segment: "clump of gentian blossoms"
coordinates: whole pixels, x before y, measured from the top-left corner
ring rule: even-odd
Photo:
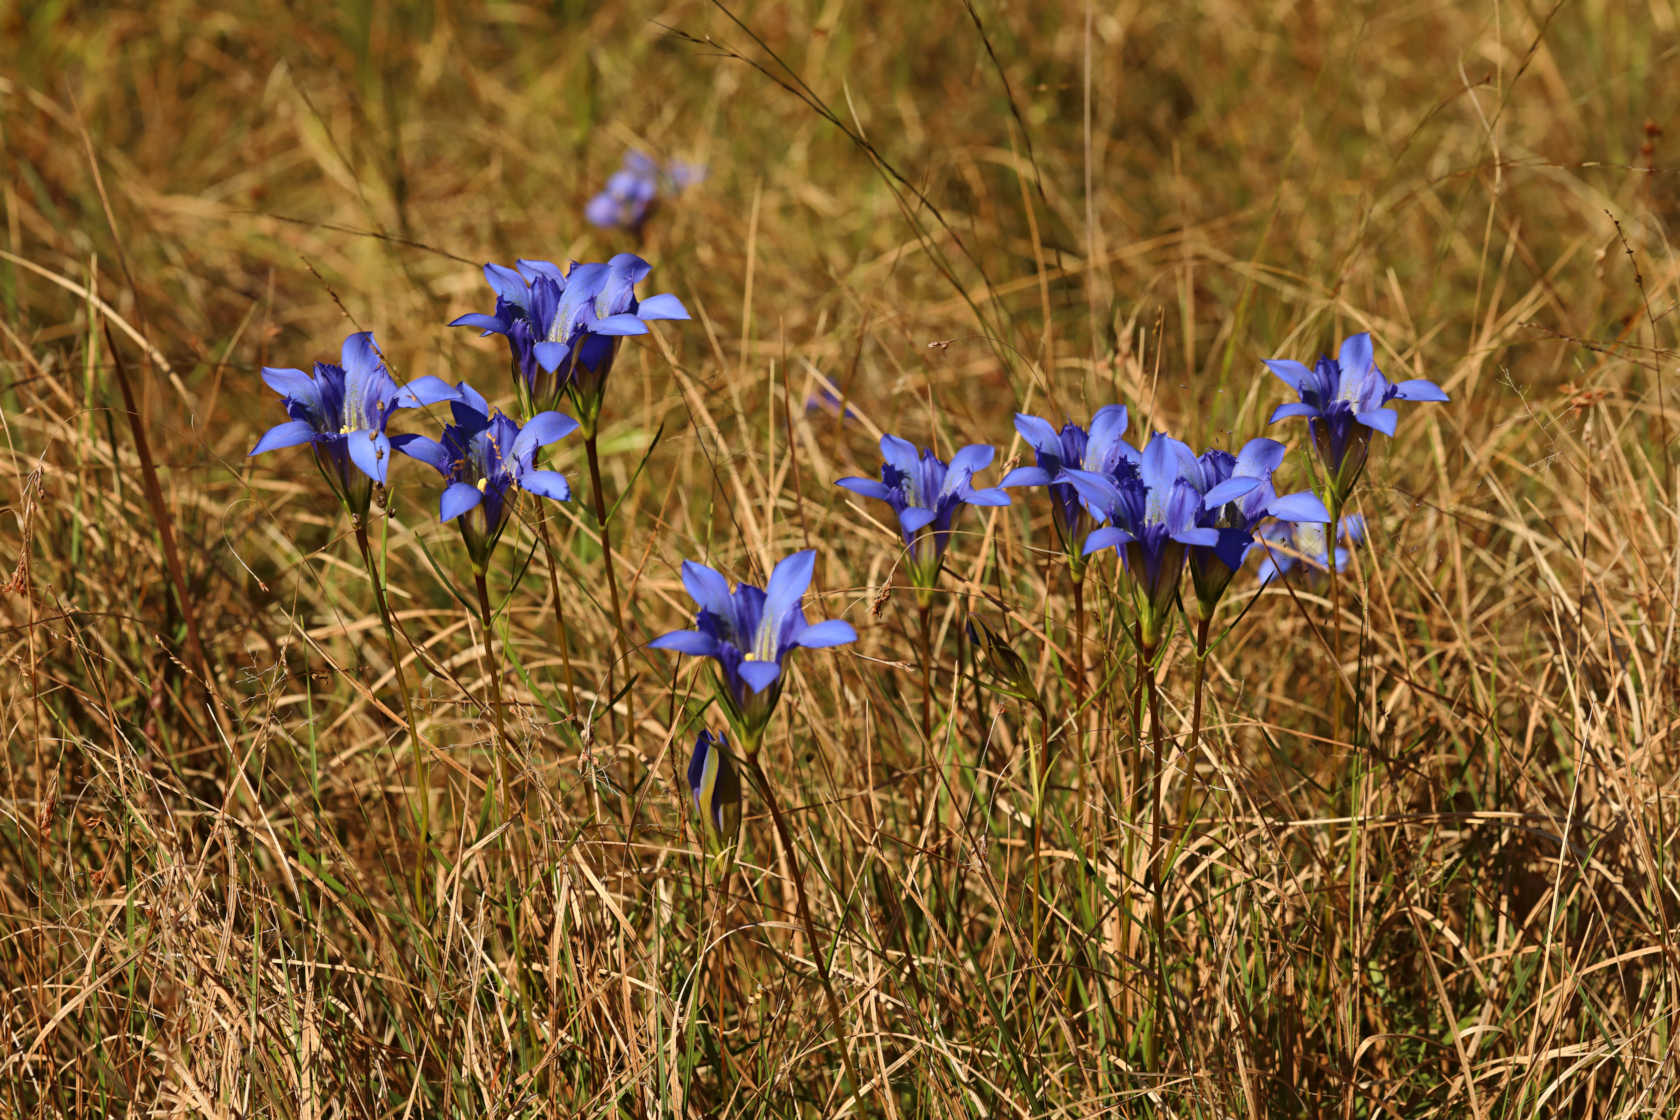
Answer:
[[[974,474],[990,465],[995,453],[989,445],[969,445],[958,450],[947,465],[930,450],[920,451],[911,443],[889,434],[882,437],[880,447],[884,462],[880,480],[847,476],[836,484],[868,498],[886,501],[897,514],[901,535],[908,549],[907,566],[920,603],[925,607],[930,601],[949,545],[954,517],[963,505],[993,507],[1010,505],[1010,497],[997,488],[975,488],[972,484]]]
[[[448,483],[440,498],[440,520],[457,522],[469,557],[477,570],[483,570],[511,515],[518,490],[560,501],[570,499],[570,487],[562,474],[533,465],[538,450],[577,429],[577,421],[553,410],[540,413],[522,425],[489,406],[482,396],[463,382],[450,406],[454,423],[444,428],[442,442],[417,434],[398,435],[390,441],[397,450],[436,469]]]
[[[1311,369],[1297,361],[1278,359],[1265,361],[1270,370],[1299,393],[1300,400],[1277,406],[1269,422],[1292,417],[1307,417],[1315,454],[1323,470],[1323,497],[1333,515],[1343,508],[1366,463],[1373,433],[1393,437],[1398,413],[1387,406],[1393,401],[1448,402],[1447,394],[1425,378],[1391,383],[1377,367],[1369,333],[1351,335],[1340,345],[1337,360],[1322,355]]]
[[[341,348],[341,366],[317,361],[311,376],[298,369],[263,367],[263,382],[282,397],[290,420],[267,430],[250,452],[250,456],[308,443],[324,478],[352,517],[366,517],[374,484],[386,485],[392,443],[385,430],[390,416],[398,409],[419,407],[455,398],[457,390],[436,377],[425,376],[398,387],[382,359],[370,331],[348,335]]]
[[[656,209],[661,195],[679,193],[704,177],[704,169],[697,165],[675,160],[663,165],[640,151],[626,152],[621,168],[609,177],[603,190],[589,200],[585,208],[585,218],[598,227],[624,229],[638,234]]]
[[[648,333],[647,322],[690,318],[681,301],[669,293],[638,299],[633,288],[652,271],[648,262],[632,253],[620,253],[605,263],[574,263],[566,270],[542,260],[518,260],[517,270],[486,263],[483,273],[497,297],[495,312],[463,314],[449,325],[479,327],[485,336],[499,334],[507,338],[515,380],[525,409],[532,412],[554,409],[569,399],[587,439],[593,436],[598,422],[604,388],[622,337]]]
[[[712,568],[688,560],[681,565],[684,586],[699,608],[694,629],[671,632],[648,643],[652,647],[715,660],[717,697],[748,756],[755,754],[784,686],[783,659],[795,648],[825,648],[853,642],[858,637],[852,626],[841,619],[807,623],[800,602],[812,578],[815,551],[802,550],[777,563],[765,588],[742,583],[732,591],[726,578]]]

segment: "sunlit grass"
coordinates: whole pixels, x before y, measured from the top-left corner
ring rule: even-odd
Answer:
[[[126,14],[35,4],[0,23],[10,66],[0,80],[0,435],[4,441],[0,840],[0,1101],[19,1115],[660,1115],[1663,1116],[1676,1110],[1675,651],[1680,542],[1673,262],[1665,232],[1679,214],[1663,83],[1680,17],[1671,4],[1328,9],[889,6],[591,7],[350,5],[333,15],[182,2]],[[1229,594],[1191,755],[1193,641],[1180,625],[1158,665],[1169,845],[1158,958],[1145,871],[1151,821],[1137,792],[1136,677],[1108,553],[1086,576],[1082,649],[1065,565],[1038,495],[963,515],[927,618],[932,735],[922,735],[922,625],[893,518],[833,484],[876,472],[884,432],[948,455],[972,441],[1000,449],[986,482],[1029,458],[1012,413],[1084,420],[1107,402],[1202,448],[1267,434],[1292,444],[1279,491],[1306,487],[1305,433],[1263,423],[1286,393],[1260,359],[1310,356],[1368,330],[1387,375],[1438,382],[1453,402],[1414,408],[1375,450],[1352,505],[1370,532],[1337,594],[1350,700],[1335,720],[1328,587]],[[475,589],[428,472],[404,462],[368,540],[385,573],[431,789],[418,790],[395,668],[353,531],[306,460],[245,455],[281,412],[257,369],[330,357],[351,330],[374,329],[398,378],[464,379],[513,408],[502,341],[443,324],[488,305],[482,261],[598,259],[635,249],[693,314],[622,351],[609,384],[598,443],[624,626],[616,622],[581,444],[554,450],[580,501],[538,509],[510,528],[488,577],[507,739],[498,753]],[[789,684],[758,756],[799,846],[814,939],[763,801],[749,787],[734,864],[707,854],[683,772],[700,729],[723,730],[706,668],[645,646],[693,621],[681,560],[760,586],[778,559],[817,551],[807,616],[850,621],[859,643],[788,661]],[[633,237],[590,227],[582,209],[632,147],[709,170]],[[1155,1021],[1155,960],[1171,995]]]

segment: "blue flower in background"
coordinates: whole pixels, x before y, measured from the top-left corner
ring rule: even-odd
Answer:
[[[637,233],[656,208],[661,193],[677,193],[704,177],[704,169],[697,165],[675,160],[663,167],[655,160],[640,152],[633,151],[626,154],[621,169],[610,176],[604,189],[590,199],[585,208],[585,217],[591,224],[604,228],[621,228]]]
[[[1259,532],[1266,554],[1257,571],[1257,577],[1263,586],[1278,577],[1285,576],[1300,564],[1321,574],[1327,571],[1329,558],[1328,520],[1290,524],[1280,522],[1263,526]],[[1352,514],[1341,519],[1337,546],[1334,551],[1334,565],[1338,573],[1344,570],[1351,557],[1350,549],[1364,543],[1365,525],[1362,515]]]
[[[675,295],[661,294],[638,300],[633,288],[652,271],[649,263],[634,254],[621,253],[605,263],[574,263],[565,271],[548,261],[519,260],[517,270],[487,263],[483,274],[498,296],[494,314],[473,313],[459,317],[449,325],[479,327],[485,335],[500,334],[507,338],[523,402],[532,412],[557,407],[565,394],[573,399],[586,435],[594,433],[605,382],[615,358],[620,337],[648,333],[648,321],[690,318]]]
[[[1340,347],[1337,361],[1322,355],[1311,370],[1295,360],[1268,360],[1265,364],[1277,376],[1297,391],[1301,400],[1277,407],[1269,422],[1296,416],[1306,416],[1316,452],[1326,471],[1326,496],[1332,509],[1339,509],[1345,502],[1364,467],[1373,432],[1393,437],[1398,413],[1386,406],[1392,401],[1446,402],[1449,398],[1436,384],[1420,378],[1391,384],[1376,366],[1369,333],[1358,333],[1347,338]]]
[[[847,476],[836,484],[868,498],[886,501],[898,516],[901,534],[909,550],[909,570],[920,596],[934,588],[949,542],[953,517],[963,505],[995,507],[1010,505],[1010,497],[998,488],[975,489],[971,484],[974,473],[987,467],[995,455],[993,447],[971,444],[955,452],[948,466],[929,450],[919,452],[913,444],[891,435],[884,435],[879,443],[884,462],[881,480]]]
[[[682,566],[682,583],[699,607],[694,629],[668,633],[650,642],[649,647],[716,659],[720,699],[749,754],[755,751],[783,688],[782,659],[795,648],[823,648],[854,642],[858,636],[851,625],[838,619],[808,624],[799,603],[813,576],[814,550],[802,550],[777,563],[765,589],[741,583],[732,593],[724,576],[709,567],[686,560]]]
[[[1173,603],[1190,547],[1214,547],[1220,542],[1217,530],[1197,524],[1204,499],[1187,477],[1199,466],[1194,452],[1182,442],[1157,432],[1141,453],[1137,478],[1118,478],[1080,469],[1064,468],[1060,477],[1071,482],[1090,505],[1110,523],[1091,531],[1085,545],[1086,554],[1113,546],[1119,550],[1132,583],[1134,602],[1139,615],[1141,641],[1147,651],[1156,648]]]
[[[1000,489],[1018,486],[1046,486],[1050,491],[1055,530],[1077,575],[1083,569],[1086,539],[1094,524],[1090,512],[1073,483],[1058,476],[1064,468],[1075,468],[1116,478],[1136,476],[1140,453],[1123,438],[1129,420],[1125,406],[1109,405],[1097,410],[1088,430],[1070,422],[1058,432],[1050,423],[1037,417],[1018,413],[1014,421],[1018,433],[1035,451],[1036,465],[1014,469],[999,482]]]
[[[1217,449],[1205,452],[1185,474],[1204,501],[1197,524],[1216,530],[1219,540],[1214,546],[1192,546],[1188,562],[1204,618],[1211,613],[1253,546],[1256,527],[1268,517],[1288,522],[1329,522],[1329,514],[1319,497],[1309,491],[1277,496],[1270,478],[1282,461],[1287,451],[1282,443],[1259,437],[1248,442],[1236,455]]]
[[[454,423],[444,429],[442,443],[421,435],[410,434],[393,437],[392,444],[400,452],[435,467],[449,482],[440,499],[440,519],[445,522],[457,520],[467,550],[476,568],[482,570],[510,517],[516,489],[560,501],[570,498],[569,484],[559,472],[534,468],[533,461],[537,450],[577,429],[577,421],[556,411],[543,412],[522,425],[489,407],[482,396],[463,383],[451,405]]]
[[[290,420],[266,431],[249,454],[254,455],[306,443],[311,445],[323,475],[354,517],[366,514],[374,482],[385,485],[392,444],[384,429],[395,409],[417,407],[455,398],[457,390],[436,377],[421,377],[399,388],[382,360],[370,332],[357,332],[344,339],[340,365],[316,362],[312,376],[298,369],[263,367],[263,382],[282,397]]]
[[[687,778],[692,798],[708,843],[715,849],[723,849],[734,843],[738,833],[741,815],[742,787],[738,770],[729,752],[726,738],[722,735],[713,736],[709,730],[702,730],[698,736],[687,772]]]

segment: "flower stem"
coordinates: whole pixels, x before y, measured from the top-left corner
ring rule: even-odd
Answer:
[[[764,799],[793,878],[800,920],[811,949],[825,997],[833,1031],[848,1075],[852,1080],[854,1093],[862,1093],[864,1085],[852,1058],[838,1000],[834,990],[824,949],[817,937],[809,906],[803,874],[791,836],[774,790],[758,761],[757,750],[744,753],[754,781]]]
[[[1193,683],[1192,719],[1186,754],[1193,767],[1201,731],[1206,665],[1209,649],[1209,633],[1211,625],[1211,617],[1202,617],[1197,624],[1195,655],[1196,660]],[[1180,816],[1187,815],[1191,784],[1186,781],[1180,801]]]
[[[932,686],[931,682],[932,634],[931,606],[926,603],[918,603],[920,629],[920,642],[922,681],[921,710],[921,727],[924,743],[924,768],[927,764],[932,736]]]
[[[594,510],[599,532],[603,561],[618,641],[624,640],[626,632],[614,566],[614,562],[598,453],[598,432],[591,423],[585,438],[586,457],[591,479]],[[609,724],[616,739],[617,731],[615,670],[617,641],[606,653],[606,684]],[[627,713],[627,733],[633,732],[634,720],[628,709],[629,699],[626,695]]]
[[[575,679],[569,647],[569,636],[566,624],[564,603],[561,594],[557,568],[557,557],[551,539],[547,516],[545,516],[538,520],[539,532],[546,554],[551,587],[555,605],[556,642],[562,655],[570,712],[573,719],[577,718],[578,709]]]
[[[1161,720],[1158,688],[1153,665],[1153,651],[1139,646],[1154,744],[1151,778],[1151,837],[1145,878],[1152,895],[1151,924],[1154,972],[1154,1009],[1149,1033],[1145,1041],[1145,1061],[1152,1068],[1156,1067],[1164,1026],[1166,995],[1166,972],[1164,930],[1164,879],[1161,850],[1163,825],[1162,788],[1167,736]]]
[[[485,670],[491,689],[491,706],[496,734],[493,746],[495,762],[495,781],[502,798],[508,797],[505,766],[505,749],[507,745],[499,669],[494,655],[493,616],[488,593],[485,571],[475,567],[474,576],[483,630],[482,649]],[[491,792],[492,801],[497,796],[496,791]]]
[[[374,558],[365,523],[359,516],[354,519],[356,541],[375,593],[376,602],[386,637],[388,652],[403,704],[413,761],[419,813],[419,824],[422,849],[429,849],[431,840],[429,813],[429,774],[426,751],[420,739],[411,696],[396,639],[394,621],[389,608],[382,576]],[[422,864],[417,860],[415,870],[416,905],[422,905],[425,895],[422,879]]]

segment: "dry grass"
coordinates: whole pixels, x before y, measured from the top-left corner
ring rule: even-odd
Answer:
[[[1082,6],[778,5],[720,8],[352,3],[335,15],[181,0],[134,12],[30,4],[0,17],[1,83],[0,558],[16,570],[0,599],[0,1108],[14,1115],[289,1116],[1656,1116],[1680,1110],[1675,667],[1680,571],[1674,161],[1675,60],[1680,13],[1672,2],[1411,6]],[[1212,659],[1201,749],[1172,754],[1165,942],[1171,1019],[1155,1025],[1125,640],[1108,594],[1093,590],[1088,662],[1118,677],[1093,709],[1071,718],[1071,602],[1041,501],[968,518],[936,612],[938,733],[922,740],[915,617],[885,525],[832,480],[873,470],[879,433],[1019,455],[1010,412],[1078,416],[1118,398],[1135,421],[1208,445],[1257,435],[1281,392],[1258,359],[1311,353],[1367,328],[1389,375],[1439,381],[1454,402],[1410,408],[1361,488],[1374,539],[1341,597],[1357,702],[1335,742],[1321,594],[1263,596]],[[433,842],[422,842],[394,673],[349,530],[301,456],[244,457],[279,410],[255,371],[331,357],[350,329],[373,328],[400,376],[465,377],[511,407],[501,350],[442,323],[488,304],[476,264],[518,256],[599,258],[628,244],[582,224],[581,205],[630,145],[707,162],[706,184],[657,216],[640,250],[696,316],[626,350],[613,377],[602,442],[628,625],[615,634],[592,518],[555,506],[563,627],[542,564],[500,570],[518,806],[484,797],[496,765],[463,563],[420,471],[401,472],[381,539],[432,769]],[[696,557],[744,579],[806,545],[820,555],[811,608],[856,623],[860,644],[799,661],[763,758],[793,818],[822,943],[799,930],[789,869],[758,798],[748,800],[740,864],[725,878],[702,856],[680,771],[708,711],[705,673],[640,644],[687,621],[677,564]],[[1028,757],[1042,730],[1029,708],[977,686],[961,641],[970,612],[1010,638],[1049,704],[1055,748],[1036,877]],[[1180,638],[1162,672],[1167,729],[1187,743],[1192,655]],[[848,1084],[812,956],[831,952],[844,1041],[867,1085]],[[826,378],[846,393],[855,421],[803,408]],[[621,647],[619,721],[605,719],[606,656]],[[564,445],[560,467],[582,484],[581,448]]]

